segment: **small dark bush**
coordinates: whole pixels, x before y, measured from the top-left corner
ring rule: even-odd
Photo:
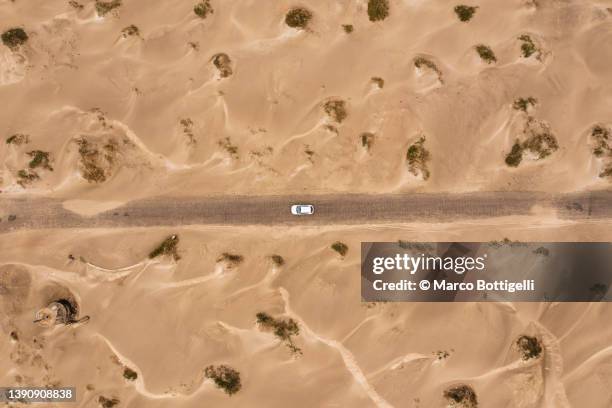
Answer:
[[[339,241],[337,241],[331,245],[331,249],[332,249],[342,256],[344,256],[347,254],[348,250],[349,249],[347,245]]]
[[[99,396],[98,401],[99,406],[103,408],[112,408],[116,406],[120,403],[119,399],[115,397],[109,398],[103,396]]]
[[[222,389],[230,396],[238,392],[241,388],[240,373],[231,367],[224,365],[215,366],[211,365],[206,367],[204,373],[206,378],[212,379],[218,388]]]
[[[11,28],[4,32],[1,36],[2,41],[4,45],[13,50],[26,43],[29,38],[26,32],[21,28]]]
[[[408,168],[411,174],[418,176],[420,172],[424,180],[428,179],[430,175],[427,164],[430,159],[430,154],[428,150],[424,146],[426,140],[425,137],[421,137],[419,140],[414,143],[409,147],[406,155],[406,159],[408,163]]]
[[[475,392],[472,387],[462,384],[463,385],[454,386],[444,391],[443,395],[448,401],[453,402],[457,404],[461,404],[461,408],[475,408],[478,406],[477,397]]]
[[[7,138],[6,140],[6,144],[20,145],[29,143],[29,136],[24,134],[13,134],[13,135]]]
[[[299,335],[299,327],[296,321],[290,318],[285,320],[281,319],[277,319],[264,312],[259,312],[256,316],[258,324],[263,328],[273,330],[275,336],[285,343],[292,353],[297,354],[302,354],[301,350],[293,343],[292,336],[296,336]]]
[[[383,78],[379,77],[372,77],[371,80],[373,82],[381,89],[384,87],[385,82]]]
[[[522,42],[521,46],[521,50],[524,58],[528,58],[534,54],[539,52],[540,51],[533,41],[529,35],[522,35],[517,38]]]
[[[106,2],[100,0],[96,0],[95,7],[98,15],[102,17],[104,16],[113,10],[121,6],[123,1],[119,0],[114,0]]]
[[[519,110],[524,112],[527,113],[529,106],[534,107],[537,105],[537,99],[533,97],[529,96],[531,97],[524,98],[520,98],[516,99],[513,103],[513,107],[515,110]]]
[[[365,132],[360,135],[362,145],[366,150],[370,150],[374,142],[375,136],[373,133],[369,132]]]
[[[481,44],[475,46],[475,49],[483,61],[484,61],[489,64],[496,62],[497,62],[497,59],[492,49],[489,47],[485,45]]]
[[[275,254],[273,255],[271,255],[270,258],[275,265],[279,267],[284,265],[285,263],[285,261],[283,257],[279,255]]]
[[[168,237],[164,241],[149,254],[150,260],[159,256],[172,256],[175,261],[177,261],[181,258],[178,254],[178,247],[179,239],[178,235],[172,235]]]
[[[385,19],[389,16],[389,4],[388,0],[369,0],[368,3],[367,13],[368,11],[369,20],[373,22],[377,21],[381,21]]]
[[[214,13],[214,11],[210,3],[210,0],[205,0],[200,2],[194,6],[194,13],[199,17],[203,19],[204,19],[210,14]]]
[[[289,27],[293,28],[302,29],[306,29],[311,20],[313,16],[312,12],[304,8],[296,7],[288,11],[285,18],[285,22]]]
[[[231,265],[231,266],[235,266],[240,264],[244,261],[244,257],[242,255],[229,253],[225,252],[226,253],[222,253],[217,259],[217,262],[225,262]]]
[[[43,151],[37,150],[33,150],[26,154],[32,158],[28,165],[30,169],[42,168],[50,171],[54,171],[50,163],[49,153]]]
[[[140,34],[139,28],[133,24],[126,27],[122,30],[122,36],[126,38],[130,36],[139,36]]]
[[[593,154],[597,157],[608,156],[612,156],[612,147],[609,142],[612,142],[612,132],[607,128],[601,125],[595,125],[591,131],[591,136],[594,140],[595,144],[593,148]]]
[[[599,177],[602,178],[612,177],[612,164],[609,164],[599,175]]]
[[[541,354],[543,350],[541,343],[539,339],[535,337],[523,335],[516,340],[516,344],[522,356],[522,360],[528,360],[534,358],[538,358]]]
[[[217,68],[219,72],[221,77],[224,78],[229,77],[233,72],[231,65],[231,59],[227,54],[223,53],[218,53],[212,57],[213,65]]]
[[[465,22],[469,21],[473,16],[476,12],[478,7],[472,6],[462,5],[458,5],[456,6],[455,6],[454,10],[460,21]]]
[[[77,1],[75,0],[70,0],[69,3],[70,6],[77,10],[81,10],[84,9],[84,6]]]
[[[325,102],[323,106],[324,110],[329,117],[338,123],[340,123],[347,118],[348,114],[346,108],[346,102],[342,100],[338,99],[331,99]]]
[[[25,186],[30,184],[34,182],[35,181],[40,179],[40,177],[35,171],[29,170],[19,170],[17,174],[18,179],[17,183],[22,187],[25,188]]]
[[[513,167],[518,167],[522,160],[523,150],[523,148],[517,139],[512,148],[510,153],[506,156],[505,161],[508,166]]]
[[[138,376],[137,372],[127,367],[124,368],[123,377],[129,381],[133,381],[137,379],[139,377]]]
[[[342,27],[345,33],[349,34],[353,32],[354,30],[354,26],[350,24],[344,24],[346,25],[342,25]]]
[[[238,147],[232,143],[230,138],[226,137],[225,139],[218,141],[218,145],[222,148],[228,153],[229,153],[232,158],[237,159],[238,157]]]

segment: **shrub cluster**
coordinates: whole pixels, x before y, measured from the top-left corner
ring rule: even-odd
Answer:
[[[505,161],[508,166],[513,167],[518,167],[522,160],[524,151],[529,151],[534,154],[538,160],[546,158],[559,148],[556,138],[546,123],[542,121],[538,121],[529,116],[522,133],[528,137],[523,142],[516,140],[511,150],[506,156]]]
[[[497,62],[497,59],[492,49],[489,47],[483,44],[475,45],[475,49],[479,55],[482,60],[489,64],[496,62]]]
[[[460,21],[464,22],[468,22],[473,16],[476,12],[478,7],[474,6],[461,5],[457,5],[454,9],[455,12]]]
[[[151,259],[161,256],[171,256],[177,262],[180,258],[178,251],[178,247],[179,239],[178,235],[175,234],[168,237],[161,242],[155,249],[150,252],[149,257]]]
[[[119,0],[114,0],[105,2],[100,0],[96,0],[95,7],[98,15],[102,17],[104,16],[113,10],[121,6],[123,1]]]
[[[323,108],[326,114],[333,120],[338,123],[340,123],[347,118],[348,115],[346,107],[346,102],[342,100],[338,99],[330,99],[324,103]]]
[[[307,9],[299,7],[295,7],[288,11],[285,17],[285,21],[286,25],[292,28],[301,29],[306,29],[313,17],[312,12]]]
[[[13,50],[17,49],[20,46],[24,44],[28,41],[29,37],[27,33],[21,28],[11,28],[6,31],[1,35],[1,39],[4,45],[8,47]]]
[[[367,9],[369,20],[373,22],[377,21],[381,21],[385,19],[389,16],[389,0],[369,0]]]
[[[265,329],[273,330],[274,335],[282,341],[290,350],[294,354],[302,354],[301,349],[294,345],[292,337],[299,335],[299,327],[296,321],[290,318],[288,319],[277,319],[266,313],[261,312],[256,315],[258,325]]]
[[[210,3],[210,0],[204,0],[197,3],[194,7],[194,13],[199,17],[203,19],[204,19],[210,14],[214,13],[214,11]]]
[[[338,241],[336,242],[335,242],[331,245],[331,249],[335,251],[339,254],[344,257],[348,252],[348,247],[345,243]]]
[[[513,103],[513,107],[515,110],[524,111],[526,114],[530,106],[534,108],[537,104],[537,99],[533,97],[530,96],[526,98],[517,98]]]
[[[477,408],[478,406],[477,395],[473,388],[468,385],[461,384],[456,386],[451,387],[445,390],[443,394],[446,399],[457,408]]]
[[[228,77],[234,73],[231,66],[231,59],[227,54],[223,53],[219,53],[214,55],[212,59],[213,65],[217,68],[219,72],[221,77],[224,78]]]
[[[225,391],[230,396],[236,393],[240,390],[242,385],[241,383],[240,374],[237,370],[225,365],[214,366],[213,364],[205,368],[204,373],[205,377],[213,380],[217,387]]]
[[[518,349],[521,354],[523,360],[527,360],[539,357],[543,350],[540,340],[536,337],[529,336],[525,335],[521,335],[516,341],[516,345]]]
[[[427,164],[430,159],[430,153],[425,147],[426,138],[422,136],[414,143],[409,147],[406,156],[409,172],[416,176],[421,175],[425,181],[428,179],[430,175]]]

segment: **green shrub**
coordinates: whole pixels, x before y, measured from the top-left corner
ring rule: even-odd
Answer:
[[[11,28],[4,32],[1,36],[2,41],[4,45],[13,50],[24,44],[28,41],[29,37],[27,33],[21,28]]]
[[[138,376],[137,372],[128,367],[125,367],[124,369],[123,376],[126,380],[131,381],[137,380]]]
[[[6,144],[20,145],[29,143],[29,136],[24,134],[14,134],[12,135],[6,139]]]
[[[285,343],[292,353],[297,354],[302,354],[301,350],[293,343],[292,336],[296,336],[299,335],[299,327],[296,321],[290,318],[285,320],[281,319],[277,319],[264,312],[261,312],[256,315],[258,325],[265,329],[273,330],[275,336]]]
[[[84,6],[77,1],[75,0],[70,0],[69,3],[70,6],[77,10],[81,10],[84,9]]]
[[[275,254],[273,255],[271,255],[270,258],[274,264],[278,267],[283,266],[285,263],[285,261],[283,257],[279,255]]]
[[[536,98],[529,96],[531,97],[524,98],[520,98],[516,99],[513,103],[513,108],[516,110],[522,111],[526,113],[528,110],[529,106],[535,107],[537,104],[537,99],[534,99]]]
[[[524,35],[519,36],[518,39],[522,42],[521,46],[521,50],[524,58],[528,58],[534,54],[540,52],[539,48],[537,47],[529,35],[524,34]]]
[[[217,259],[217,262],[225,262],[229,264],[231,266],[235,266],[240,264],[244,261],[244,257],[242,255],[229,253],[225,252],[226,253],[222,253]]]
[[[489,47],[485,45],[481,44],[475,46],[475,49],[479,55],[482,60],[489,64],[496,62],[497,62],[497,59],[492,49]]]
[[[178,248],[179,238],[176,234],[168,237],[160,244],[149,254],[149,258],[152,259],[161,256],[171,256],[176,262],[181,258],[178,254]]]
[[[461,404],[457,407],[466,408],[474,408],[478,407],[477,397],[475,392],[471,386],[462,384],[455,386],[451,387],[445,390],[443,394],[446,399],[450,402],[454,404]]]
[[[101,408],[112,408],[116,406],[120,403],[119,399],[115,397],[108,398],[103,396],[99,396],[98,399],[98,403]]]
[[[523,152],[523,148],[517,139],[512,148],[510,153],[506,156],[505,161],[508,166],[513,167],[518,167],[522,160]]]
[[[350,24],[344,24],[346,25],[342,25],[342,27],[345,33],[349,34],[353,32],[354,30],[354,26]]]
[[[217,387],[225,391],[230,396],[238,392],[241,388],[241,383],[240,374],[237,370],[225,365],[215,366],[211,365],[206,367],[204,373],[205,377],[213,380]]]
[[[219,53],[214,55],[212,59],[213,65],[217,68],[219,72],[221,77],[224,78],[228,77],[234,73],[231,66],[231,59],[227,54],[223,53]]]
[[[204,19],[210,14],[214,13],[214,11],[210,3],[210,0],[203,0],[194,6],[194,13],[199,17],[203,19]]]
[[[516,345],[518,348],[523,360],[527,360],[539,357],[543,350],[541,343],[539,339],[535,337],[525,335],[521,335],[516,341]]]
[[[597,157],[608,156],[612,156],[612,147],[609,142],[612,142],[612,132],[607,128],[601,125],[595,125],[591,131],[591,136],[594,140],[595,144],[593,148],[593,154]]]
[[[424,180],[428,179],[430,175],[427,164],[430,159],[430,154],[428,150],[424,146],[426,138],[423,136],[409,147],[406,156],[409,172],[416,176],[421,174]]]
[[[122,36],[126,38],[130,36],[139,36],[140,34],[139,28],[133,24],[126,27],[122,30]]]
[[[100,0],[96,0],[95,7],[98,15],[102,17],[104,16],[113,10],[121,6],[123,1],[119,0],[114,0],[105,2]]]
[[[232,158],[237,159],[238,157],[238,147],[232,143],[230,138],[226,136],[226,138],[219,141],[218,140],[218,145],[228,153]]]
[[[338,99],[330,99],[324,103],[323,108],[326,114],[333,120],[338,123],[340,123],[347,118],[348,114],[346,108],[346,102],[342,100]]]
[[[465,22],[469,21],[473,16],[476,12],[478,7],[472,6],[462,5],[458,5],[456,6],[455,6],[454,10],[460,21]]]
[[[348,246],[342,242],[338,241],[331,245],[331,249],[332,249],[342,256],[344,257],[348,252]]]
[[[307,9],[299,7],[295,7],[288,11],[286,15],[285,20],[286,25],[292,28],[302,29],[306,29],[313,17],[312,12]]]
[[[40,179],[40,177],[37,173],[37,172],[30,170],[19,170],[17,173],[17,178],[18,178],[17,182],[20,186],[24,188],[35,181]]]
[[[32,158],[28,165],[30,169],[42,168],[50,171],[54,171],[50,164],[49,154],[50,153],[38,150],[33,150],[26,154]]]
[[[381,21],[385,19],[389,16],[389,4],[388,0],[369,0],[367,9],[369,20],[373,22],[377,21]]]

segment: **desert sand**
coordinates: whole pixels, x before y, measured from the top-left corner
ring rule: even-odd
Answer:
[[[567,193],[610,189],[612,120],[612,2],[605,0],[473,0],[465,22],[449,1],[391,0],[374,19],[368,0],[237,1],[0,0],[0,138],[0,198],[53,198],[74,213],[91,216],[137,199],[154,197],[360,193],[448,193],[508,191]],[[0,386],[75,386],[79,402],[41,405],[55,407],[213,407],[606,408],[612,406],[612,306],[605,303],[365,303],[360,300],[359,244],[363,241],[611,241],[610,220],[564,220],[534,208],[530,216],[378,225],[278,226],[181,226],[165,228],[30,229],[0,233]],[[68,325],[33,324],[37,311],[60,298],[69,302],[75,318],[90,320]],[[225,365],[240,373],[240,384],[230,396],[210,378]],[[542,346],[536,356],[525,358],[516,342],[522,335],[537,338]],[[475,393],[458,404],[444,391],[465,385]],[[155,248],[166,239],[167,255],[153,256]],[[342,256],[330,246],[341,241],[349,250]]]
[[[163,6],[128,0],[100,17],[93,1],[54,0],[36,3],[7,0],[0,2],[0,29],[23,28],[29,40],[15,49],[0,46],[0,95],[6,103],[0,115],[4,135],[28,135],[29,144],[0,144],[3,193],[51,194],[69,199],[119,201],[162,194],[329,192],[374,192],[508,190],[563,191],[609,188],[609,178],[599,176],[609,166],[610,149],[594,157],[595,140],[591,135],[594,125],[610,130],[610,50],[604,46],[612,40],[610,3],[605,1],[473,1],[476,11],[470,20],[462,23],[452,9],[455,4],[444,1],[391,1],[387,19],[370,22],[366,1],[309,1],[296,4],[282,0],[263,6],[258,2],[209,2],[212,11],[203,19],[193,12],[195,1],[166,0]],[[553,152],[541,160],[528,153],[516,169],[503,161],[516,141],[526,142],[526,131],[550,132],[557,144]],[[20,187],[18,172],[27,168],[29,150],[48,151],[53,170],[37,169],[39,179]],[[406,169],[407,149],[422,138],[429,155],[427,175]],[[288,27],[284,18],[292,6],[306,7],[312,15],[305,29]],[[85,181],[81,151],[89,152],[89,163],[97,166],[102,174]],[[324,107],[328,101],[342,101],[345,115],[329,114]],[[484,61],[475,50],[478,45],[490,46],[496,61]],[[513,105],[519,98],[536,100],[519,110]],[[523,54],[524,44],[532,44],[531,54]]]
[[[609,323],[610,305],[605,303],[546,304],[542,303],[400,303],[370,304],[360,302],[359,243],[366,240],[499,240],[546,241],[557,240],[610,241],[610,222],[587,225],[534,223],[529,228],[510,222],[499,224],[457,222],[453,224],[390,225],[382,227],[285,228],[247,227],[196,227],[177,230],[153,229],[22,232],[0,235],[2,279],[1,349],[3,358],[0,383],[11,385],[49,384],[78,387],[80,407],[97,407],[100,396],[130,407],[349,407],[447,407],[442,391],[455,384],[469,384],[476,391],[479,407],[609,407],[612,328]],[[32,324],[34,312],[55,296],[74,297],[81,316],[91,316],[86,324],[45,328]],[[293,354],[287,345],[255,322],[259,312],[297,321],[301,332],[292,339],[302,354]],[[240,372],[242,389],[230,397],[202,376],[205,366],[227,364]],[[514,342],[523,334],[541,337],[544,351],[537,359],[522,360]],[[170,233],[179,235],[178,262],[171,257],[148,259],[149,252]],[[349,247],[344,258],[329,247],[339,239]],[[221,260],[223,252],[244,257],[235,263]],[[126,366],[138,374],[134,381],[123,377]],[[270,255],[281,255],[284,264],[278,266]]]

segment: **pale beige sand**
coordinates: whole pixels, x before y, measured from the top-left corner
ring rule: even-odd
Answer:
[[[313,229],[301,228],[237,228],[221,227],[108,231],[103,230],[22,232],[0,236],[2,281],[2,299],[0,351],[5,357],[0,366],[0,384],[16,385],[19,375],[22,384],[56,384],[76,386],[81,394],[78,406],[95,407],[100,395],[119,398],[121,406],[140,407],[375,407],[445,407],[442,390],[455,382],[473,385],[481,407],[609,407],[610,398],[610,375],[612,332],[609,304],[473,304],[365,304],[360,302],[359,243],[364,240],[498,240],[502,239],[544,241],[555,240],[610,241],[611,223],[580,224],[510,223],[404,225],[400,226]],[[69,289],[80,302],[81,314],[91,316],[90,322],[76,327],[57,327],[52,330],[32,325],[33,314],[53,292],[61,293],[59,288]],[[294,341],[304,354],[296,359],[276,338],[256,327],[255,314],[261,311],[298,320],[302,333]],[[203,368],[210,364],[226,363],[241,371],[243,388],[230,398],[203,377]],[[541,336],[545,348],[544,357],[524,363],[512,344],[521,333]],[[178,232],[180,261],[147,259],[147,254],[161,239]],[[230,269],[215,261],[223,251],[244,255],[243,264]],[[350,246],[344,260],[328,247],[338,239]],[[138,372],[138,379],[131,383],[122,377],[124,364]],[[287,263],[276,269],[267,256],[281,254]],[[434,353],[447,350],[451,356],[439,361]],[[8,333],[17,330],[19,341],[10,341]]]
[[[14,176],[26,163],[25,152],[34,148],[52,152],[55,172],[47,172],[25,191],[108,201],[161,194],[242,193],[338,191],[363,192],[507,190],[569,191],[609,187],[609,181],[598,177],[606,162],[593,156],[589,130],[596,123],[610,124],[612,55],[607,45],[612,39],[610,2],[593,0],[473,1],[479,8],[470,23],[460,23],[452,10],[453,2],[391,0],[390,18],[374,24],[367,19],[366,1],[302,1],[314,14],[309,30],[295,30],[284,25],[284,16],[293,2],[211,2],[215,12],[203,20],[193,14],[193,1],[166,0],[162,6],[129,1],[102,18],[96,16],[93,1],[82,1],[84,8],[77,11],[64,0],[51,0],[32,6],[28,1],[0,1],[0,29],[22,25],[30,35],[30,42],[16,53],[0,45],[0,98],[10,101],[0,112],[3,134],[24,133],[31,135],[30,145],[19,147],[0,145],[3,192],[23,193]],[[532,96],[539,100],[532,116],[549,124],[560,149],[542,161],[525,160],[518,169],[507,168],[503,158],[519,135],[521,117],[511,106],[516,98]],[[93,140],[120,139],[122,156],[115,163],[106,182],[96,188],[77,175],[77,147],[72,140],[85,135]],[[430,156],[431,178],[426,182],[408,172],[405,159],[407,148],[423,133]],[[348,118],[337,124],[323,112],[322,104],[331,97],[346,100]],[[219,51],[231,57],[232,75],[222,79],[211,58]],[[542,52],[540,57],[522,58],[520,34],[529,34]],[[492,47],[498,63],[489,65],[480,60],[473,48],[480,42]],[[417,69],[412,61],[421,55],[433,61],[441,71],[442,81],[429,69]],[[375,133],[374,144],[368,153],[361,145],[361,132]],[[123,38],[121,31],[132,23],[139,27],[140,35]],[[227,138],[238,151],[234,156],[218,144]],[[370,79],[379,76],[386,82],[381,90]],[[353,24],[354,32],[346,34],[340,24]]]

